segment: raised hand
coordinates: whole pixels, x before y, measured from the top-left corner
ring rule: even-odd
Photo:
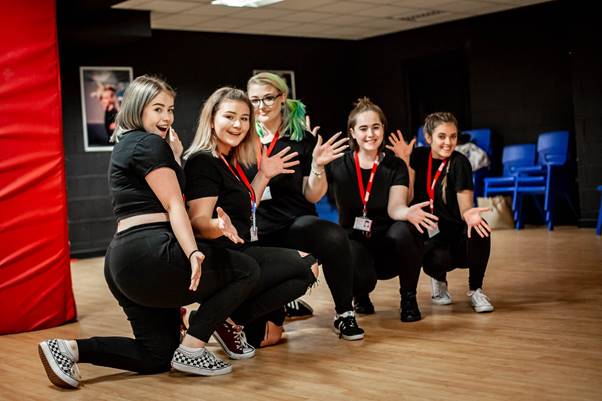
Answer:
[[[409,166],[409,161],[411,153],[414,147],[416,141],[416,137],[412,139],[409,144],[406,144],[403,135],[400,130],[395,131],[398,134],[392,133],[389,137],[389,145],[386,145],[386,148],[394,152],[397,157],[405,161]]]
[[[202,252],[198,251],[193,253],[190,257],[191,269],[191,278],[189,290],[195,291],[198,287],[202,273],[201,269],[205,256]]]
[[[320,128],[320,126],[317,126],[312,129],[311,127],[311,123],[310,116],[308,115],[306,115],[306,129],[311,132],[311,133],[315,138],[317,134],[317,133]]]
[[[481,238],[488,237],[492,230],[481,216],[481,213],[491,211],[491,208],[481,207],[474,207],[464,212],[463,217],[468,227],[468,231],[467,234],[468,238],[471,238],[471,230],[474,229],[478,233]]]
[[[183,145],[174,129],[170,127],[167,136],[167,141],[173,153],[176,160],[180,163],[182,152],[183,154]]]
[[[348,139],[344,138],[337,141],[335,140],[341,135],[341,131],[332,136],[329,140],[322,144],[322,138],[319,134],[318,137],[317,142],[312,153],[313,161],[314,165],[319,168],[323,167],[332,161],[343,156],[344,154],[344,150],[348,148]]]
[[[290,174],[295,172],[289,168],[301,163],[297,160],[291,160],[298,156],[298,152],[287,153],[291,150],[290,146],[285,148],[276,154],[269,157],[267,157],[265,146],[262,151],[262,158],[260,170],[266,178],[270,179],[279,174]]]
[[[430,213],[426,212],[422,209],[430,205],[430,201],[426,201],[421,203],[416,204],[408,208],[406,215],[407,220],[414,225],[421,234],[424,233],[422,227],[427,229],[427,230],[436,228],[438,217]]]
[[[241,245],[245,241],[238,235],[237,230],[232,223],[229,217],[226,213],[221,207],[217,207],[216,212],[217,210],[217,214],[218,228],[220,229],[224,236],[231,240],[234,244],[240,243]]]

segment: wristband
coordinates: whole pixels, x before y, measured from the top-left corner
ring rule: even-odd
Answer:
[[[194,253],[199,252],[201,251],[197,249],[198,250],[194,250],[189,254],[188,258],[190,262],[190,260],[191,258]]]

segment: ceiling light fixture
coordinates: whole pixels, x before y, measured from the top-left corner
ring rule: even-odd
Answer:
[[[250,7],[254,8],[261,7],[269,5],[283,1],[284,0],[214,0],[210,3],[213,5],[218,5],[234,7]]]

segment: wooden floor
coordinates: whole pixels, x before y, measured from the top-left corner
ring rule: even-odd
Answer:
[[[73,262],[74,287],[80,321],[48,330],[0,337],[0,399],[5,400],[209,400],[213,401],[280,400],[464,400],[602,400],[602,240],[590,230],[560,227],[550,233],[541,228],[529,228],[520,232],[512,230],[496,232],[485,287],[497,310],[490,314],[475,314],[468,305],[466,293],[467,271],[458,269],[449,275],[450,288],[456,302],[450,306],[435,306],[430,304],[430,283],[426,276],[421,275],[418,298],[424,319],[416,323],[399,323],[397,281],[380,282],[373,297],[377,314],[359,319],[367,334],[364,341],[349,342],[340,340],[331,332],[332,304],[324,281],[305,298],[316,308],[316,316],[308,320],[286,323],[287,343],[260,351],[253,360],[233,361],[234,373],[212,378],[186,376],[178,373],[144,376],[84,364],[80,365],[84,381],[81,389],[68,391],[53,387],[47,379],[37,355],[36,344],[45,338],[68,338],[98,335],[129,335],[128,323],[107,289],[102,274],[102,258]],[[220,356],[224,356],[215,344],[211,344]]]

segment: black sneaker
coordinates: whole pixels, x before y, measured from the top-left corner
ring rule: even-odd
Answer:
[[[297,299],[288,303],[284,306],[287,317],[292,318],[304,318],[313,316],[313,310],[311,306],[301,299]]]
[[[421,314],[417,304],[415,292],[407,292],[402,297],[400,308],[401,306],[400,320],[403,322],[413,322],[421,320]]]
[[[353,302],[353,306],[356,313],[363,314],[367,315],[376,313],[373,305],[368,295],[358,296],[354,297]]]
[[[359,327],[355,318],[355,315],[353,311],[349,311],[342,314],[335,318],[334,323],[334,332],[339,335],[339,338],[352,341],[355,340],[360,340],[364,338],[364,330]]]

